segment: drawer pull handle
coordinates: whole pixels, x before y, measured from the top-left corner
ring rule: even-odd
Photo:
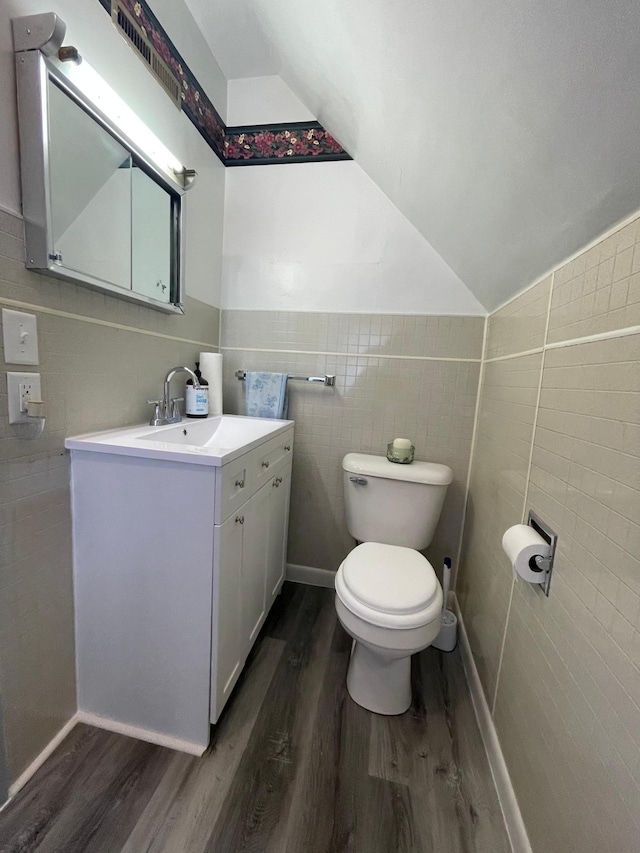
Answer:
[[[284,450],[288,452],[291,450],[291,445],[289,444],[284,446]]]
[[[274,487],[279,487],[279,486],[283,481],[282,477],[278,477],[274,479],[273,484]]]
[[[241,489],[244,488],[245,484],[245,483],[244,479],[239,479],[235,481],[235,486]]]
[[[244,524],[244,516],[237,516],[235,519],[235,523]]]
[[[269,467],[270,463],[268,460],[266,460],[261,463],[263,468],[267,469]]]

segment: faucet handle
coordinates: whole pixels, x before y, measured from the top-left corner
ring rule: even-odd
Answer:
[[[154,414],[150,422],[151,425],[159,425],[159,421],[163,421],[164,417],[163,408],[163,401],[159,400],[147,400],[148,403],[155,406]]]
[[[172,419],[177,419],[179,423],[182,419],[180,411],[179,403],[183,401],[185,397],[177,397],[171,399],[171,415]]]

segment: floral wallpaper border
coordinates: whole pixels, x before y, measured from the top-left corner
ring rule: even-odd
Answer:
[[[313,122],[227,127],[186,63],[149,7],[145,0],[118,0],[138,23],[146,37],[182,84],[182,109],[213,151],[225,166],[237,166],[318,161],[349,160],[350,156],[330,134],[317,122]],[[111,15],[111,0],[99,0],[104,9]]]
[[[236,127],[227,128],[225,143],[225,164],[231,166],[253,165],[288,162],[302,162],[352,159],[337,141],[317,122],[302,122]]]

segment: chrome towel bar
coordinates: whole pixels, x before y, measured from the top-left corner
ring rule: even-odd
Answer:
[[[289,375],[287,379],[294,381],[303,381],[313,383],[318,383],[332,387],[335,385],[335,375],[315,376],[303,376]],[[237,379],[243,381],[245,380],[247,371],[243,370],[236,370],[235,375]]]

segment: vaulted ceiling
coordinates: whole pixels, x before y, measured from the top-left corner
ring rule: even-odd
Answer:
[[[320,0],[314,3],[290,0],[186,0],[227,79],[278,74],[426,238],[487,308],[492,309],[640,206],[640,3],[636,0],[455,0]]]

